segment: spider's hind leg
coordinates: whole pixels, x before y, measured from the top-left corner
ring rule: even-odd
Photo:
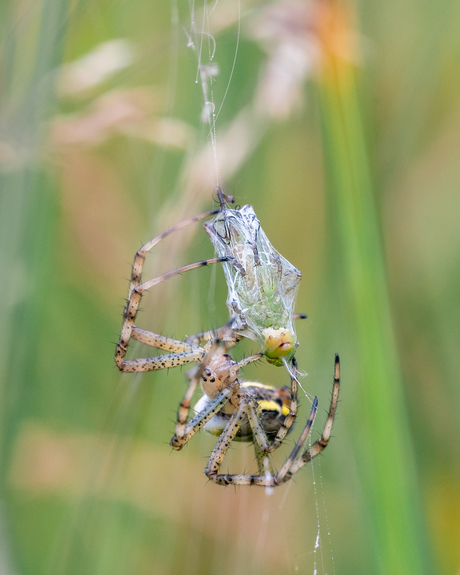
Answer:
[[[315,401],[309,418],[300,438],[282,469],[278,474],[273,475],[267,461],[268,455],[263,454],[258,462],[259,470],[259,475],[253,475],[246,474],[236,475],[219,475],[218,471],[223,458],[232,440],[236,433],[231,426],[232,422],[239,427],[236,413],[231,419],[214,450],[209,461],[206,471],[207,477],[216,483],[226,485],[255,485],[263,487],[276,487],[291,478],[293,474],[289,472],[292,468],[292,462],[298,461],[298,454],[304,443],[312,427],[317,408],[317,402]],[[225,438],[222,437],[228,429],[228,433]]]
[[[248,403],[243,404],[233,416],[222,434],[212,454],[206,469],[206,475],[215,483],[226,485],[254,485],[268,487],[278,486],[290,480],[296,472],[308,463],[328,445],[331,433],[338,400],[340,381],[340,366],[339,355],[335,355],[334,379],[331,402],[325,426],[321,437],[309,448],[302,453],[301,451],[310,432],[317,412],[318,403],[317,398],[314,399],[309,417],[300,437],[285,463],[277,474],[273,475],[267,461],[267,455],[257,444],[255,446],[259,475],[219,475],[218,470],[231,442],[235,436],[245,414],[247,415],[251,424],[251,411]]]
[[[276,484],[265,456],[259,448],[260,457],[257,452],[258,446],[255,446],[260,475],[247,475],[219,474],[220,466],[234,438],[242,424],[245,416],[249,416],[248,404],[241,400],[240,407],[233,414],[229,422],[220,436],[208,462],[205,473],[210,480],[217,484],[224,485],[259,485],[273,488]]]

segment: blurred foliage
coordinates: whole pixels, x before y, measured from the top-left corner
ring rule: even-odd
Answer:
[[[460,8],[455,2],[294,2],[241,2],[239,53],[227,92],[238,36],[238,3],[230,0],[207,7],[220,71],[212,90],[218,107],[226,94],[216,126],[220,173],[240,204],[252,203],[272,244],[304,273],[297,306],[309,319],[298,325],[298,362],[309,374],[303,386],[321,402],[313,438],[322,427],[331,389],[334,351],[341,354],[343,383],[333,439],[324,456],[271,496],[257,489],[225,489],[207,483],[203,470],[215,440],[201,433],[182,453],[169,453],[174,416],[184,388],[184,371],[119,376],[113,360],[132,257],[140,245],[173,223],[210,208],[216,175],[209,149],[208,127],[200,121],[204,95],[197,74],[197,52],[186,45],[193,37],[189,4],[24,0],[1,4],[0,201],[0,289],[0,405],[1,443],[0,572],[20,575],[151,573],[311,573],[392,573],[457,573],[460,567],[459,418],[459,324],[460,93]],[[222,324],[227,316],[222,270],[201,269],[167,283],[144,298],[140,326],[177,338]],[[146,278],[213,254],[210,242],[198,226],[164,242],[149,259]],[[260,364],[245,371],[246,378],[286,385],[286,371]],[[253,468],[251,451],[238,444],[227,459],[232,471]],[[248,343],[234,350],[237,359],[254,348]],[[197,5],[194,20],[202,22],[202,5]],[[209,45],[205,38],[202,52],[207,63]],[[320,524],[321,546],[314,547]],[[307,417],[307,400],[298,418]]]

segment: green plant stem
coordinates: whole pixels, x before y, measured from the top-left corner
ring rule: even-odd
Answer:
[[[418,486],[397,351],[393,331],[380,226],[375,204],[359,107],[353,66],[345,59],[326,53],[322,76],[319,87],[325,155],[326,175],[331,196],[344,271],[346,296],[352,310],[357,381],[349,383],[359,387],[359,405],[355,406],[360,418],[357,422],[358,433],[355,442],[364,500],[372,526],[369,532],[375,565],[373,573],[397,575],[430,573],[426,555],[425,538],[421,528],[421,515]],[[348,358],[342,358],[345,375]]]

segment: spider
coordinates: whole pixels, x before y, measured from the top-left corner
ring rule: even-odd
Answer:
[[[217,263],[224,263],[231,267],[239,278],[247,278],[235,286],[225,267],[227,281],[232,281],[232,302],[229,308],[236,314],[234,337],[240,332],[247,337],[252,337],[261,343],[265,355],[270,362],[281,366],[281,358],[291,359],[298,345],[292,325],[292,319],[305,319],[306,314],[293,314],[296,293],[301,274],[271,247],[251,207],[246,205],[240,210],[229,210],[225,204],[234,202],[233,197],[227,196],[217,187],[220,207],[179,223],[152,239],[137,252],[134,259],[127,303],[123,315],[123,325],[115,356],[116,365],[122,371],[129,372],[148,371],[172,367],[196,361],[201,355],[186,342],[180,342],[137,328],[134,324],[141,299],[144,292],[164,281],[187,271]],[[187,265],[142,283],[141,278],[146,254],[162,240],[175,231],[213,215],[217,218],[204,226],[215,246],[219,246],[220,256]],[[124,360],[131,337],[152,346],[172,353],[166,355],[133,360]],[[235,299],[241,299],[246,305],[244,312],[238,306]],[[249,245],[252,258],[248,258],[244,248]],[[286,303],[284,298],[286,291],[291,292]],[[218,228],[223,225],[226,231],[224,235]],[[271,305],[263,307],[265,301],[270,301]],[[252,213],[245,215],[246,207]],[[253,293],[248,289],[248,285],[253,287]],[[261,272],[254,272],[260,268]],[[293,272],[295,279],[291,278]]]
[[[170,444],[178,452],[201,428],[219,438],[208,462],[205,473],[210,480],[220,485],[252,485],[275,487],[289,480],[302,467],[316,456],[327,446],[330,436],[338,398],[340,379],[340,367],[338,354],[335,359],[334,381],[330,408],[322,436],[308,449],[300,453],[311,429],[317,410],[318,402],[315,396],[309,418],[297,443],[280,471],[274,475],[271,470],[268,455],[277,449],[291,430],[297,414],[297,364],[294,357],[291,361],[291,387],[278,388],[254,382],[242,382],[239,378],[240,369],[262,358],[262,353],[255,354],[236,362],[225,352],[237,342],[232,328],[233,318],[217,332],[209,332],[188,338],[188,342],[180,342],[167,338],[162,338],[161,344],[167,343],[172,350],[177,345],[183,346],[188,345],[193,350],[198,366],[195,372],[189,375],[189,385],[179,407],[175,432]],[[237,475],[219,474],[219,468],[233,440],[253,441],[259,473],[255,475],[241,474]],[[195,407],[195,416],[188,421],[192,398],[199,381],[204,394]],[[136,328],[136,339],[155,346],[148,333]],[[203,340],[207,340],[203,346],[199,345]]]
[[[175,434],[170,443],[173,449],[180,450],[201,429],[219,437],[205,471],[208,478],[217,484],[252,485],[275,487],[291,479],[294,474],[327,446],[337,405],[340,377],[339,356],[335,360],[334,383],[330,408],[323,434],[311,447],[299,455],[312,426],[319,402],[314,398],[310,415],[303,432],[287,460],[279,472],[273,475],[267,456],[277,449],[290,431],[297,415],[297,364],[294,357],[291,361],[291,387],[277,388],[254,382],[242,382],[239,378],[240,369],[263,358],[263,353],[254,354],[236,362],[225,352],[238,341],[232,328],[233,318],[221,330],[197,334],[183,342],[160,336],[133,326],[133,338],[147,344],[177,352],[163,358],[160,363],[175,365],[173,357],[179,356],[198,363],[196,371],[189,375],[189,384],[178,410]],[[219,469],[232,440],[253,441],[256,459],[259,471],[258,475],[239,475],[219,474]],[[204,394],[194,408],[196,415],[188,421],[191,402],[199,381]],[[144,368],[146,360],[133,360],[142,362]]]

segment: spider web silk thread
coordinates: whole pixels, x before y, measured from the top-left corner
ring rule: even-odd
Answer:
[[[236,64],[236,60],[237,58],[240,38],[241,26],[241,5],[240,0],[237,0],[238,13],[237,37],[234,58],[230,75],[228,83],[220,106],[215,118],[216,121],[219,116],[225,101],[232,79]],[[215,5],[217,5],[217,0]]]
[[[314,464],[313,458],[310,463],[312,472],[312,478],[314,491],[317,526],[317,530],[316,537],[313,554],[314,556],[314,566],[313,575],[317,575],[317,549],[320,548],[320,557],[322,573],[325,573],[324,566],[324,561],[323,550],[321,540],[321,523],[320,519],[318,498],[315,475]],[[311,448],[312,442],[310,433],[309,438],[309,448]]]
[[[325,516],[326,524],[328,539],[328,543],[331,557],[332,567],[332,575],[335,575],[335,565],[333,553],[333,549],[329,522],[324,491],[324,487],[322,479],[321,463],[321,459],[319,456],[317,463],[319,469],[319,473],[321,489],[321,494],[324,514]]]
[[[220,186],[221,180],[217,149],[217,119],[222,109],[231,84],[236,64],[240,39],[241,17],[241,11],[240,0],[237,0],[238,11],[237,26],[237,34],[234,58],[224,94],[217,113],[214,91],[214,76],[218,73],[216,65],[213,69],[214,59],[217,48],[216,40],[210,31],[210,17],[218,4],[217,0],[210,11],[208,0],[203,0],[203,14],[200,31],[197,32],[195,16],[195,0],[189,2],[191,34],[184,30],[188,40],[187,46],[192,47],[197,53],[197,70],[195,82],[201,84],[203,95],[202,121],[207,121],[209,125],[209,130],[208,134],[210,138],[216,177],[216,185]],[[203,51],[205,36],[208,43],[208,65],[203,65]]]
[[[211,145],[212,147],[214,164],[216,172],[216,186],[219,186],[220,179],[219,174],[219,169],[217,153],[217,136],[216,123],[215,106],[213,84],[213,78],[212,75],[209,79],[210,98],[212,117],[212,122],[210,114],[209,117]],[[208,55],[210,64],[213,60],[216,48],[216,42],[214,38],[210,33],[209,20],[208,2],[204,0],[203,19],[202,37],[206,33],[208,41]],[[205,102],[205,107],[207,104],[207,81],[206,84],[206,93],[205,90],[205,85],[202,78],[202,85]],[[214,43],[214,48],[211,53],[211,39]],[[204,31],[205,21],[207,26],[207,32]]]

